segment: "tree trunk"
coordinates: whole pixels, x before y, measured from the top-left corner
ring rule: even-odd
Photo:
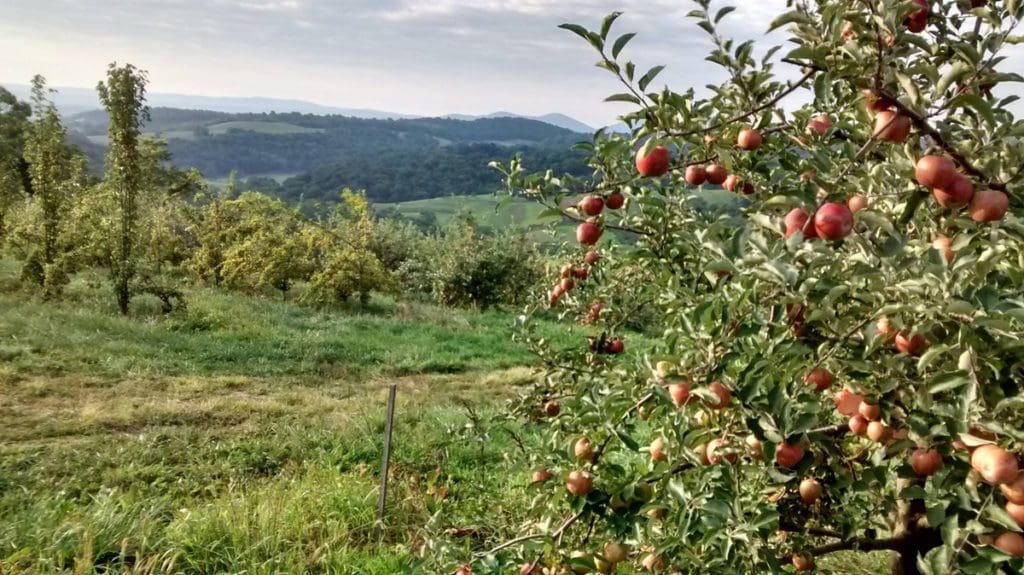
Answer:
[[[890,575],[921,575],[917,563],[918,555],[923,556],[933,549],[942,545],[941,535],[937,528],[926,525],[925,517],[926,511],[924,500],[913,500],[909,502],[901,501],[898,506],[893,521],[893,537],[907,537],[898,550],[893,551],[890,563]],[[898,480],[897,488],[899,492],[919,480]]]

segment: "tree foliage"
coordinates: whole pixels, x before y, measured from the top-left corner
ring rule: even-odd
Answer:
[[[737,43],[721,35],[718,25],[733,9],[697,0],[690,16],[714,46],[707,61],[726,69],[729,79],[706,96],[655,88],[659,66],[644,72],[623,56],[633,34],[611,37],[614,13],[597,30],[565,25],[599,52],[599,64],[625,88],[608,99],[637,106],[625,119],[631,135],[598,134],[588,147],[594,179],[528,173],[519,161],[503,168],[509,188],[582,221],[579,239],[589,244],[606,229],[628,230],[638,238],[634,249],[606,251],[586,282],[551,300],[566,320],[584,317],[593,324],[595,344],[560,351],[534,340],[547,376],[519,405],[524,416],[555,400],[545,451],[533,454],[536,519],[523,526],[524,537],[473,556],[466,572],[562,573],[571,565],[576,572],[777,573],[808,570],[836,551],[890,550],[893,573],[1019,573],[1024,566],[1020,517],[1011,515],[1022,482],[1017,470],[1024,441],[1024,299],[1024,226],[1020,221],[1024,126],[992,88],[1022,79],[997,70],[1024,8],[1017,2],[796,1],[771,26],[789,29],[789,46],[756,55],[753,42]],[[696,210],[691,185],[708,179],[712,164],[737,177],[725,185],[748,195],[739,217]],[[608,352],[637,306],[657,310],[663,334],[645,357]],[[965,209],[928,190],[920,159],[927,154],[952,160],[945,184],[966,179],[974,198]],[[627,207],[591,217],[563,202],[581,194],[625,194]],[[675,158],[661,170],[646,161],[662,145]],[[803,90],[811,104],[784,108],[785,97]],[[779,65],[795,67],[798,79],[781,81]],[[586,244],[569,265],[581,266]],[[1009,198],[1005,219],[997,204]]]
[[[139,229],[139,198],[143,184],[143,174],[139,143],[142,125],[148,114],[145,102],[146,73],[129,64],[120,68],[113,62],[108,70],[106,83],[100,82],[97,87],[101,101],[106,109],[109,117],[108,135],[109,145],[106,161],[105,182],[115,201],[116,230],[110,239],[111,256],[109,261],[119,308],[122,314],[128,314],[131,295],[131,283],[137,271],[137,248]]]

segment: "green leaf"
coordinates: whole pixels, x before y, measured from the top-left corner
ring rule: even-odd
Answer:
[[[590,33],[587,29],[582,26],[575,24],[568,23],[564,23],[558,26],[558,27],[572,32],[584,39],[588,41],[590,40]]]
[[[959,81],[971,73],[973,67],[962,61],[955,61],[936,84],[935,93],[939,96],[943,95],[953,83]]]
[[[619,55],[624,48],[628,43],[631,40],[637,35],[631,32],[621,36],[614,42],[611,53],[613,58],[617,59]]]
[[[714,23],[717,24],[727,15],[732,12],[737,8],[733,6],[726,6],[720,9],[714,18]]]
[[[967,385],[970,381],[969,377],[965,373],[957,371],[940,375],[932,379],[928,387],[928,392],[933,395],[952,390]]]
[[[636,104],[641,106],[641,101],[635,96],[631,94],[625,93],[619,93],[605,98],[605,102],[627,102]]]
[[[622,12],[616,11],[606,16],[602,23],[600,34],[602,39],[606,39],[612,25],[617,18],[622,15]]]
[[[767,31],[767,32],[771,32],[781,27],[789,24],[806,22],[807,18],[801,11],[794,10],[781,15],[771,22]]]
[[[976,111],[990,127],[996,127],[996,121],[994,113],[991,106],[987,101],[976,94],[961,94],[951,103],[951,107],[956,107],[960,106],[970,108]]]
[[[644,92],[647,88],[647,87],[655,78],[665,67],[664,65],[659,65],[650,69],[638,82],[639,89]]]
[[[621,427],[614,427],[614,432],[616,435],[623,443],[626,446],[631,450],[636,451],[640,448],[639,444]]]

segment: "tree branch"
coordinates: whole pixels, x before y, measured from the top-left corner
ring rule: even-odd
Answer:
[[[774,106],[783,99],[797,90],[813,77],[818,71],[815,67],[805,72],[804,76],[774,97],[761,105],[745,113],[739,114],[704,128],[692,130],[680,133],[667,132],[670,136],[682,138],[703,133],[710,132],[739,121],[744,120]]]

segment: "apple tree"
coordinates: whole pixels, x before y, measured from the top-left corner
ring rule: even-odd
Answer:
[[[459,573],[729,573],[844,572],[861,552],[890,552],[892,573],[1020,573],[1024,567],[1024,475],[1020,474],[1024,439],[1024,225],[1021,220],[1024,124],[1011,111],[1019,75],[1003,70],[1024,5],[1013,0],[791,0],[770,28],[788,32],[788,43],[771,49],[727,38],[719,26],[734,8],[697,0],[690,16],[712,46],[707,65],[724,68],[727,81],[703,94],[655,87],[661,66],[641,71],[625,57],[632,34],[613,34],[614,13],[593,30],[572,23],[562,26],[595,48],[599,67],[618,78],[623,90],[607,100],[632,104],[626,135],[601,132],[582,146],[590,153],[591,178],[560,176],[515,162],[501,168],[512,193],[531,197],[579,223],[574,253],[552,291],[539,298],[526,317],[548,312],[589,325],[594,336],[573,349],[557,349],[540,339],[533,341],[546,369],[523,410],[544,409],[547,451],[534,454],[527,475],[537,496],[521,537],[461,559]],[[658,317],[654,342],[637,354],[622,327],[641,309]],[[738,212],[707,208],[719,185],[735,194]],[[609,241],[611,229],[636,239],[625,246]]]

